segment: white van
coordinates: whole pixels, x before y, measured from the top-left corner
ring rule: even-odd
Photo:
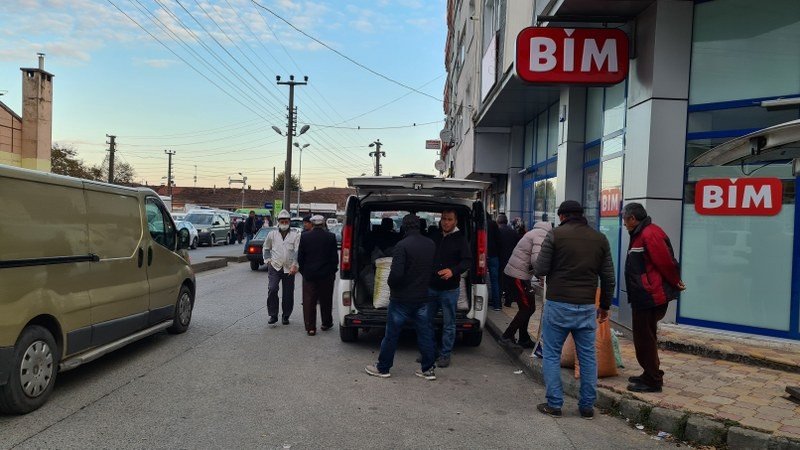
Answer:
[[[394,229],[395,218],[413,212],[424,219],[422,235],[432,235],[438,232],[438,218],[443,209],[456,209],[459,228],[464,231],[473,251],[473,264],[465,280],[467,305],[457,311],[456,328],[465,345],[476,346],[480,344],[488,306],[487,293],[486,216],[482,198],[490,184],[478,181],[436,177],[420,174],[410,174],[396,177],[361,177],[348,179],[349,186],[356,188],[357,194],[348,198],[341,247],[340,275],[336,289],[341,340],[347,342],[356,341],[360,329],[385,328],[387,313],[385,308],[376,308],[373,304],[375,259],[391,255],[391,243],[402,238],[400,231]],[[382,236],[388,236],[389,245],[376,245],[376,233],[390,231]],[[434,325],[441,328],[441,315]],[[386,228],[381,230],[381,223],[386,223]]]
[[[52,392],[57,373],[74,368],[139,339],[164,330],[174,333],[185,332],[190,324],[195,295],[195,278],[188,260],[189,235],[186,230],[177,231],[169,212],[157,194],[150,189],[125,187],[0,165],[0,267],[0,412],[27,413],[41,406]]]

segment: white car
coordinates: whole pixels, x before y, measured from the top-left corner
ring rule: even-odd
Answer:
[[[335,218],[329,218],[326,220],[326,224],[329,228],[335,226],[339,224],[339,221]]]
[[[197,229],[191,222],[185,221],[177,221],[176,226],[177,230],[185,229],[189,232],[190,238],[190,248],[195,249],[199,246],[199,234]]]

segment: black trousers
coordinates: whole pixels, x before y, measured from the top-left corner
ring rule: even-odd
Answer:
[[[268,287],[267,308],[269,316],[277,316],[279,312],[278,296],[279,284],[283,284],[281,306],[283,318],[289,318],[293,310],[294,302],[294,293],[295,275],[290,275],[285,269],[277,270],[269,264],[268,281]]]
[[[664,373],[660,368],[660,360],[658,355],[657,334],[657,325],[660,320],[664,318],[668,308],[668,304],[664,304],[653,308],[632,310],[632,326],[634,346],[637,360],[643,371],[641,378],[644,384],[653,387],[661,387],[663,384],[663,377]]]
[[[510,324],[503,334],[503,338],[513,339],[518,330],[519,334],[519,342],[530,342],[531,338],[528,332],[529,321],[535,310],[535,299],[531,287],[531,282],[528,280],[523,280],[511,277],[507,277],[508,284],[506,292],[509,297],[518,304],[518,311]]]
[[[327,328],[333,325],[332,309],[335,274],[332,274],[322,279],[311,281],[304,279],[302,285],[303,299],[302,303],[305,327],[307,331],[316,330],[317,315],[316,313],[317,305],[319,305],[322,326]]]

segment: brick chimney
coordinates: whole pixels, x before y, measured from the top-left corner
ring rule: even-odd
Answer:
[[[53,75],[44,70],[44,54],[39,52],[38,57],[39,63],[37,68],[21,68],[22,74],[22,141],[21,145],[22,167],[49,172],[51,168],[52,126],[52,83]]]

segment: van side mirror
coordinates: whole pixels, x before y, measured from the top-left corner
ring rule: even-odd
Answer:
[[[220,225],[220,222],[219,221],[215,221],[214,220],[213,225],[216,226]]]
[[[190,246],[190,232],[185,228],[183,228],[178,231],[178,247],[176,250],[188,249]]]

